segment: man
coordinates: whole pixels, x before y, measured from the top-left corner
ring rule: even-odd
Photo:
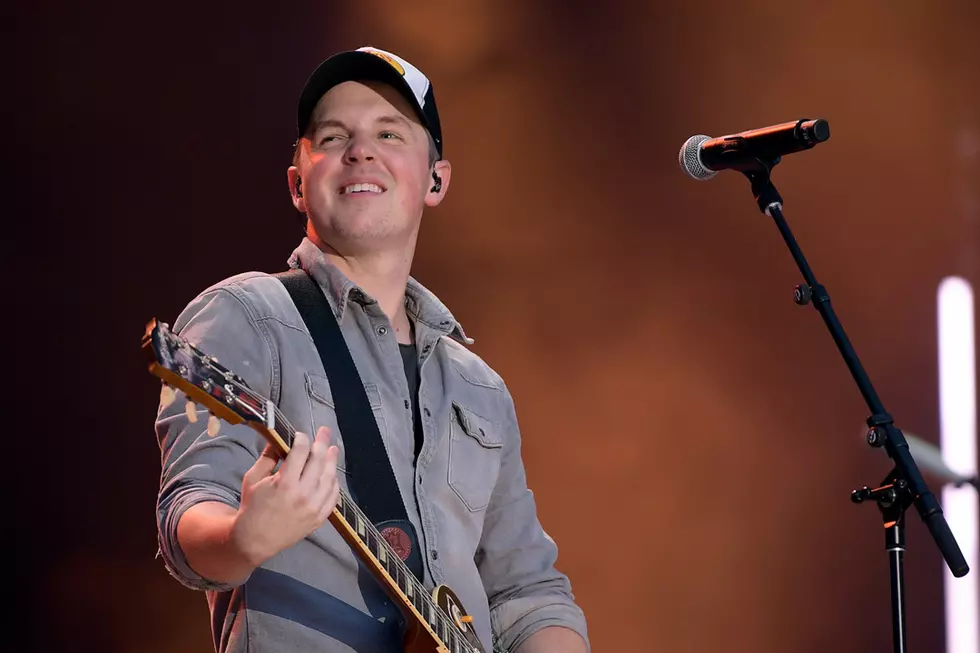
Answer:
[[[293,204],[307,219],[307,235],[287,263],[307,271],[325,294],[363,381],[416,542],[420,578],[428,589],[445,583],[459,596],[484,647],[526,653],[588,651],[586,624],[565,576],[554,569],[557,547],[538,522],[533,496],[527,488],[514,405],[502,378],[463,345],[472,343],[447,308],[409,275],[423,208],[438,206],[450,186],[451,166],[443,157],[442,133],[431,84],[419,70],[398,56],[370,47],[329,57],[310,77],[298,103],[298,143],[287,176]],[[348,487],[346,455],[359,433],[339,433],[331,389],[310,333],[279,278],[252,271],[231,277],[202,292],[178,317],[173,329],[242,377],[254,391],[272,399],[299,433],[282,463],[253,429],[227,425],[213,438],[176,403],[161,408],[156,424],[163,457],[158,512],[161,554],[168,568],[183,584],[208,591],[215,651],[400,652],[404,620],[379,584],[366,573],[327,518],[337,502],[339,487]]]

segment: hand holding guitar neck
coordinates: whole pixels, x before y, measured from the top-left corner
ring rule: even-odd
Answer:
[[[245,474],[242,487],[242,501],[232,529],[232,536],[249,560],[256,566],[308,536],[327,521],[339,499],[339,485],[337,481],[337,447],[330,445],[330,430],[321,426],[312,444],[307,434],[296,432],[292,448],[285,457],[279,471],[274,471],[280,459],[280,451],[270,443],[251,469]]]

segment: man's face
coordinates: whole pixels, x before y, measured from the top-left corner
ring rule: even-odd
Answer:
[[[299,170],[307,212],[319,237],[342,255],[352,255],[414,245],[420,219],[432,181],[428,159],[429,144],[427,135],[410,104],[393,88],[377,82],[345,82],[332,88],[319,101],[314,110],[305,142],[307,156],[299,158]]]

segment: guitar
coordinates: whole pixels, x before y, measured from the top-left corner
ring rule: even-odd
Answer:
[[[218,434],[222,420],[229,424],[246,424],[259,433],[276,448],[282,458],[288,454],[296,431],[272,401],[251,390],[242,378],[170,330],[168,325],[153,319],[147,325],[141,346],[149,362],[149,372],[162,381],[161,405],[166,406],[176,400],[178,390],[187,396],[186,415],[191,423],[198,421],[196,401],[207,408],[210,414],[207,425],[207,433],[213,437]],[[429,593],[367,517],[342,488],[338,502],[328,519],[395,603],[405,618],[406,626],[403,644],[405,653],[486,653],[471,625],[472,617],[466,614],[459,599],[448,586],[439,585]]]

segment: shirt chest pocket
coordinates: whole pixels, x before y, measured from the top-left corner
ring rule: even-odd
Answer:
[[[343,438],[338,429],[334,402],[328,380],[325,376],[319,374],[306,372],[306,382],[310,403],[312,434],[315,435],[317,427],[326,426],[331,429],[331,443],[338,446],[338,456],[337,465],[339,470],[347,474],[346,450],[344,445]],[[384,442],[387,429],[379,389],[375,384],[365,383],[364,387],[383,442]]]
[[[499,473],[503,443],[501,425],[479,415],[454,400],[452,406],[448,480],[450,486],[471,513],[481,511],[487,507]]]

